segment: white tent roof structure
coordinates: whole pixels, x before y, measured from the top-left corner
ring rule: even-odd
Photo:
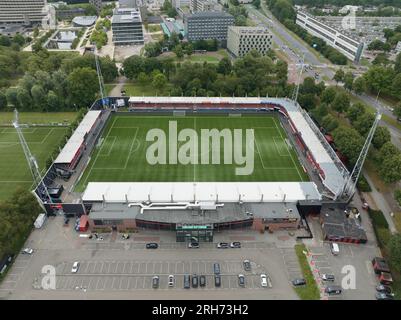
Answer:
[[[146,201],[167,203],[176,202],[198,201],[201,202],[237,202],[241,201],[246,202],[295,202],[300,200],[321,201],[321,196],[314,182],[311,182],[215,182],[111,182],[90,182],[82,196],[83,202],[113,202],[117,203],[126,202],[141,202]]]

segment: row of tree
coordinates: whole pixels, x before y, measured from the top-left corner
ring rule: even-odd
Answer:
[[[173,85],[169,95],[178,96],[184,95],[189,96],[220,96],[260,96],[287,96],[291,89],[287,84],[287,63],[276,58],[272,52],[269,56],[261,56],[257,51],[252,51],[244,57],[236,60],[233,64],[228,58],[224,58],[217,64],[202,63],[202,64],[186,62],[182,64],[180,63],[174,63],[174,59],[161,59],[136,56],[132,56],[126,59],[123,64],[124,73],[129,79],[138,80],[138,76],[142,73],[149,74],[156,70],[165,75],[166,79]]]

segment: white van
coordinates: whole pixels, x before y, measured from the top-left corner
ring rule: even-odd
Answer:
[[[339,246],[338,244],[333,242],[333,243],[330,244],[330,248],[333,255],[338,255],[340,253]]]

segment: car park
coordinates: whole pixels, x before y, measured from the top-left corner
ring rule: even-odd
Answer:
[[[392,295],[385,293],[381,292],[377,292],[375,296],[377,300],[394,300],[394,299],[393,295]]]
[[[188,243],[188,248],[199,248],[199,243],[197,242],[192,242]]]
[[[21,252],[22,254],[26,254],[30,255],[35,251],[31,248],[24,248]]]
[[[199,278],[199,284],[201,287],[205,287],[206,285],[206,279],[205,275],[201,275]]]
[[[75,261],[73,264],[71,271],[71,273],[77,273],[80,265],[80,262],[79,261]]]
[[[296,287],[298,286],[302,286],[306,285],[306,283],[305,279],[301,278],[297,278],[293,280],[292,281],[292,285]]]
[[[189,289],[190,287],[190,275],[186,275],[188,274],[184,275],[184,287],[185,289]]]
[[[245,271],[251,271],[251,265],[249,260],[244,260],[243,262],[243,266]]]
[[[218,263],[214,263],[213,267],[214,271],[215,274],[218,275],[220,274],[220,265]]]
[[[192,286],[193,288],[197,288],[198,286],[198,276],[195,274],[193,274],[192,279]]]
[[[267,281],[267,277],[266,274],[261,274],[260,276],[261,282],[261,286],[263,287],[267,287],[268,285]]]
[[[244,287],[245,287],[245,276],[243,274],[239,274],[238,277],[238,282],[239,286]]]
[[[392,290],[391,287],[385,285],[381,285],[381,284],[377,286],[376,287],[376,291],[379,292],[390,294],[392,294]]]
[[[239,242],[231,242],[230,245],[231,248],[241,248],[241,243]]]
[[[158,244],[156,243],[147,243],[146,246],[147,249],[156,249],[158,248]]]
[[[215,275],[214,278],[215,283],[215,287],[220,287],[221,285],[221,276],[219,275]]]
[[[327,281],[334,282],[335,280],[335,276],[332,274],[322,274],[321,278],[322,278],[323,281]]]
[[[168,287],[174,287],[175,282],[175,278],[174,275],[169,275],[168,278]]]
[[[154,276],[152,279],[152,287],[154,288],[158,288],[159,286],[159,276]]]
[[[229,248],[229,244],[224,242],[220,242],[218,243],[217,244],[217,248],[224,249]]]

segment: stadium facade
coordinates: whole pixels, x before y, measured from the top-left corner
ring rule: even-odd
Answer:
[[[348,171],[309,116],[296,102],[286,98],[158,97],[110,97],[95,102],[46,174],[41,184],[33,191],[49,215],[60,214],[81,216],[88,215],[88,222],[91,230],[107,231],[128,231],[140,228],[177,231],[177,241],[184,241],[193,234],[201,234],[205,241],[212,241],[213,230],[219,230],[241,228],[252,228],[256,230],[267,230],[308,228],[305,218],[308,214],[319,214],[323,203],[341,200],[344,186],[349,176]],[[145,113],[150,115],[223,114],[230,115],[261,114],[278,116],[287,132],[289,139],[298,153],[304,160],[302,165],[311,179],[306,182],[138,182],[96,182],[90,181],[83,192],[75,192],[74,188],[84,173],[93,152],[102,142],[101,135],[113,113],[122,114],[128,117],[134,117]],[[60,185],[65,187],[59,199],[51,199],[45,190]]]

